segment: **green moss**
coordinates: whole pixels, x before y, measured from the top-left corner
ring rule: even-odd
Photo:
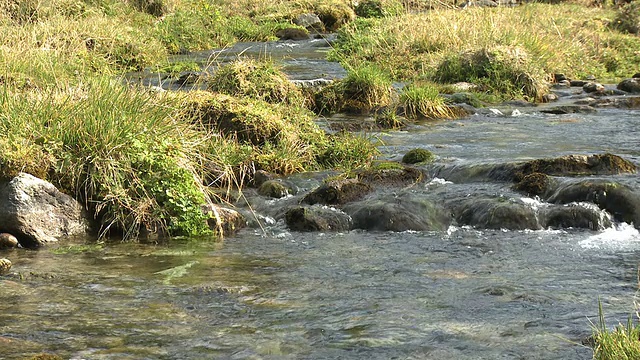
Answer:
[[[390,16],[397,16],[402,14],[404,10],[402,3],[398,1],[392,0],[364,0],[358,2],[357,6],[354,8],[356,15],[367,18],[378,18]]]
[[[404,163],[410,164],[423,163],[432,162],[435,158],[434,154],[430,151],[422,148],[416,148],[418,149],[413,149],[409,151],[403,156],[402,161]]]

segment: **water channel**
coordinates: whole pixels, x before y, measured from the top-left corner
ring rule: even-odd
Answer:
[[[72,359],[590,359],[593,351],[582,344],[598,320],[598,300],[602,303],[609,327],[634,315],[640,242],[640,233],[631,225],[622,222],[600,231],[580,229],[509,231],[452,226],[442,232],[389,232],[356,230],[342,233],[301,233],[289,231],[273,210],[298,200],[294,197],[271,200],[248,196],[261,226],[254,225],[221,242],[183,239],[164,244],[107,243],[86,245],[83,239],[34,251],[18,250],[0,254],[13,262],[13,273],[0,279],[0,359],[22,359],[42,351]],[[467,166],[574,154],[615,153],[640,165],[640,113],[636,110],[602,109],[593,114],[548,115],[533,108],[521,108],[516,117],[497,114],[474,115],[457,121],[416,124],[404,130],[376,134],[384,158],[397,160],[408,150],[419,146],[433,151],[441,164]],[[516,197],[506,184],[483,182],[452,182],[445,178],[424,183],[411,191],[426,192],[445,189],[457,193],[488,193]],[[340,76],[334,66],[317,55],[282,60],[300,65],[311,64],[315,72],[310,78]],[[295,180],[305,192],[319,183],[314,177],[299,176]],[[613,177],[640,191],[637,174]],[[320,47],[310,53],[324,53]],[[209,59],[212,53],[197,55]]]

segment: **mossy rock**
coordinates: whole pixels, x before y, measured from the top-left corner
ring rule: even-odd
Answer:
[[[224,66],[217,70],[215,74],[209,83],[209,89],[213,91],[234,96],[244,96],[272,103],[286,103],[292,105],[302,105],[304,101],[305,97],[299,88],[289,80],[287,76],[272,62],[268,61],[261,61],[250,59],[240,59]]]
[[[432,162],[435,158],[434,154],[430,151],[422,148],[416,148],[418,149],[413,149],[407,152],[402,158],[402,162],[408,164],[412,164],[425,163]]]
[[[607,153],[588,156],[584,155],[571,155],[557,158],[532,160],[517,167],[514,172],[514,177],[515,181],[520,182],[529,174],[538,173],[557,176],[576,176],[599,175],[613,175],[626,173],[631,174],[637,171],[636,166],[631,162],[616,155]]]
[[[542,197],[546,193],[548,193],[550,189],[555,182],[551,177],[545,174],[536,172],[531,174],[526,175],[522,180],[513,186],[514,190],[524,193],[531,197],[538,196]]]
[[[404,8],[402,3],[398,1],[392,0],[363,0],[358,2],[354,9],[357,16],[368,18],[381,18],[383,17],[401,15],[403,12]]]
[[[286,196],[295,192],[291,187],[281,181],[277,180],[268,180],[261,184],[257,191],[261,195],[266,197],[275,198],[282,198]]]
[[[356,15],[354,11],[346,2],[337,0],[333,0],[329,1],[319,1],[314,4],[315,13],[318,15],[327,31],[334,31],[344,25],[356,19]]]
[[[320,206],[312,206],[310,207],[298,206],[288,210],[285,215],[285,220],[287,225],[291,230],[304,232],[319,231],[347,231],[351,229],[352,223],[350,216],[338,210]]]
[[[422,170],[395,162],[380,162],[369,168],[358,169],[353,172],[350,176],[354,177],[367,184],[374,186],[382,186],[403,187],[423,181],[425,177],[425,175]]]
[[[309,32],[306,30],[301,28],[297,28],[290,28],[282,29],[278,30],[275,35],[281,40],[292,40],[296,41],[301,40],[305,40],[309,39]]]
[[[370,185],[355,179],[334,179],[327,182],[304,197],[302,202],[309,204],[340,205],[360,199],[373,190]]]

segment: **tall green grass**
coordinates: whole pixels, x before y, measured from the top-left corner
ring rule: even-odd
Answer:
[[[17,171],[28,171],[51,181],[65,191],[81,199],[97,220],[102,234],[113,233],[135,238],[141,230],[176,235],[202,235],[210,232],[206,224],[207,215],[200,210],[207,200],[200,181],[200,162],[204,156],[202,145],[207,138],[191,124],[176,117],[176,109],[157,95],[127,88],[107,80],[101,80],[78,86],[73,91],[44,93],[37,96],[16,96],[5,89],[0,100],[0,130],[9,136],[3,140],[6,148],[14,150],[0,152],[4,176],[10,176]],[[32,159],[47,159],[34,164]]]
[[[630,316],[626,324],[619,324],[611,330],[607,327],[601,302],[599,300],[599,322],[594,328],[593,334],[594,346],[594,351],[593,358],[596,360],[633,360],[640,359],[640,325],[637,320],[634,321]]]
[[[563,73],[572,78],[581,78],[591,74],[603,80],[631,76],[640,64],[640,55],[635,49],[640,48],[640,37],[622,34],[609,26],[615,17],[614,9],[588,7],[567,3],[553,5],[534,3],[512,8],[471,8],[463,10],[435,10],[427,12],[375,19],[361,19],[347,25],[339,31],[339,38],[330,57],[350,67],[361,66],[365,64],[374,65],[388,72],[396,80],[437,80],[441,82],[455,82],[460,80],[438,75],[438,69],[453,59],[496,49],[518,49],[526,56],[519,58],[516,69],[533,77],[531,83],[543,81],[546,74]],[[490,86],[496,71],[504,70],[504,76],[500,76],[498,82],[508,78],[513,66],[497,68],[492,64],[505,64],[495,57],[489,57],[492,73],[475,72],[476,78],[483,78]],[[515,84],[516,90],[523,86]],[[504,85],[493,88],[503,89]]]

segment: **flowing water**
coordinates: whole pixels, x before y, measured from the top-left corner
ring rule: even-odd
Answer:
[[[167,244],[65,243],[36,251],[14,250],[0,254],[14,262],[12,273],[0,278],[0,359],[22,359],[40,352],[56,353],[66,359],[590,359],[593,352],[580,343],[589,336],[598,320],[598,300],[602,303],[609,327],[635,313],[640,235],[632,225],[620,223],[601,231],[577,229],[524,231],[486,230],[452,226],[441,232],[389,232],[293,233],[277,217],[278,209],[298,200],[295,196],[275,201],[249,197],[262,227],[254,225],[223,241],[177,240]],[[608,109],[587,115],[546,115],[527,107],[520,116],[478,115],[456,121],[418,124],[406,130],[378,134],[384,158],[397,159],[409,149],[423,146],[438,155],[438,163],[467,166],[564,155],[611,152],[640,164],[640,112]],[[458,193],[488,193],[515,196],[507,184],[485,182],[453,183],[446,178],[420,185],[415,191],[424,192],[446,189]],[[295,178],[304,191],[319,183],[313,176]],[[640,190],[637,175],[613,177]]]

